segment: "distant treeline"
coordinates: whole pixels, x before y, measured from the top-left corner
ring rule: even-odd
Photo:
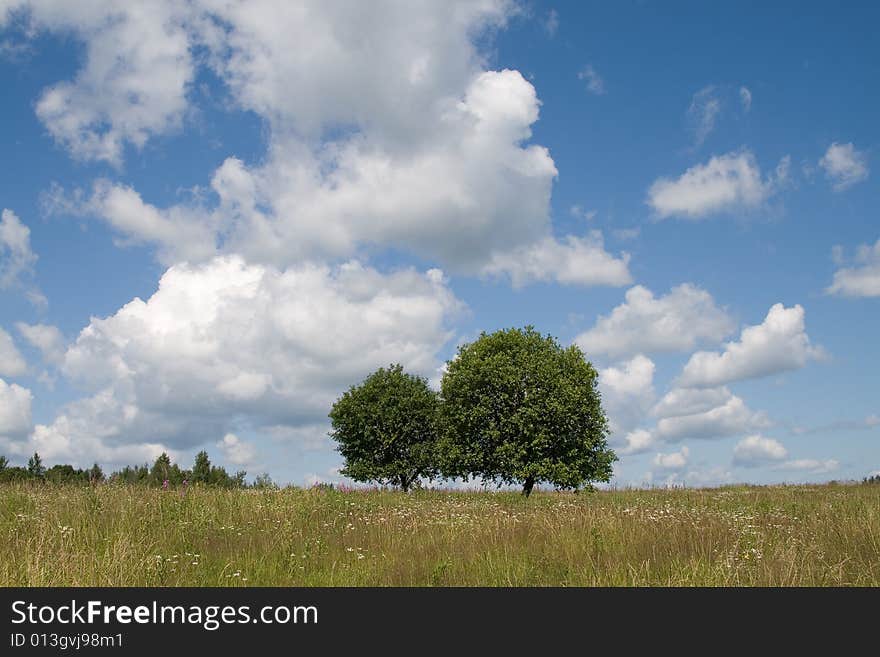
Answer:
[[[91,468],[81,469],[68,464],[58,464],[46,469],[39,454],[35,452],[28,462],[27,467],[10,466],[5,456],[0,456],[0,482],[21,481],[43,481],[53,483],[100,483],[105,481],[159,487],[180,486],[198,484],[222,488],[248,488],[245,478],[247,473],[243,470],[230,475],[224,467],[212,465],[205,450],[196,455],[192,469],[184,469],[172,462],[168,454],[163,452],[152,465],[148,464],[127,466],[106,476],[97,462]],[[257,476],[253,486],[262,488],[275,486],[267,474]]]

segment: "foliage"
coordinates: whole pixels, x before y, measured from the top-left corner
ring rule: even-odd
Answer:
[[[27,470],[31,477],[38,478],[42,478],[45,474],[45,468],[42,463],[42,459],[36,451],[28,461]]]
[[[437,394],[429,388],[426,379],[405,372],[400,364],[392,364],[388,369],[381,368],[369,376],[358,386],[353,386],[336,401],[329,414],[333,430],[330,435],[339,443],[338,449],[346,462],[340,473],[357,481],[397,485],[405,492],[421,477],[431,478],[437,474],[435,449],[436,441]]]
[[[441,447],[443,473],[447,476],[474,477],[506,484],[521,483],[527,497],[536,483],[547,482],[560,489],[576,489],[595,481],[608,481],[612,473],[611,463],[617,458],[607,445],[607,419],[601,406],[596,371],[576,345],[564,349],[550,336],[543,336],[530,327],[481,334],[475,342],[461,346],[456,357],[448,362],[441,384],[443,431]]]
[[[200,483],[208,483],[211,477],[211,464],[207,452],[203,450],[196,455],[194,465],[192,471],[192,481]]]

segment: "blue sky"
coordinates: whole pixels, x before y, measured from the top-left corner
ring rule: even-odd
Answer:
[[[880,346],[880,229],[876,214],[880,53],[872,32],[880,11],[866,3],[517,3],[495,0],[356,4],[172,2],[82,3],[0,1],[0,82],[3,86],[0,201],[0,452],[19,464],[37,449],[48,463],[104,464],[106,468],[151,460],[164,449],[185,464],[203,447],[218,463],[298,484],[339,479],[325,414],[338,394],[377,367],[398,361],[435,382],[456,345],[488,330],[529,324],[582,348],[599,369],[617,453],[615,484],[706,484],[857,479],[880,470]]]

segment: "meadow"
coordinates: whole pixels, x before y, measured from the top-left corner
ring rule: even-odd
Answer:
[[[312,489],[223,490],[194,486],[185,491],[116,484],[89,486],[20,483],[0,484],[0,585],[7,586],[635,586],[880,586],[880,485],[833,485],[740,486],[705,489],[612,490],[578,494],[537,492],[527,499],[509,492],[423,490],[412,492]]]

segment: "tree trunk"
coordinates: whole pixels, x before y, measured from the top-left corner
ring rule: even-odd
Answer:
[[[535,483],[535,478],[532,476],[528,476],[525,481],[523,486],[522,495],[526,497],[529,497],[531,493]]]
[[[404,493],[408,492],[410,482],[405,475],[401,475],[400,478],[400,484],[401,488]]]

